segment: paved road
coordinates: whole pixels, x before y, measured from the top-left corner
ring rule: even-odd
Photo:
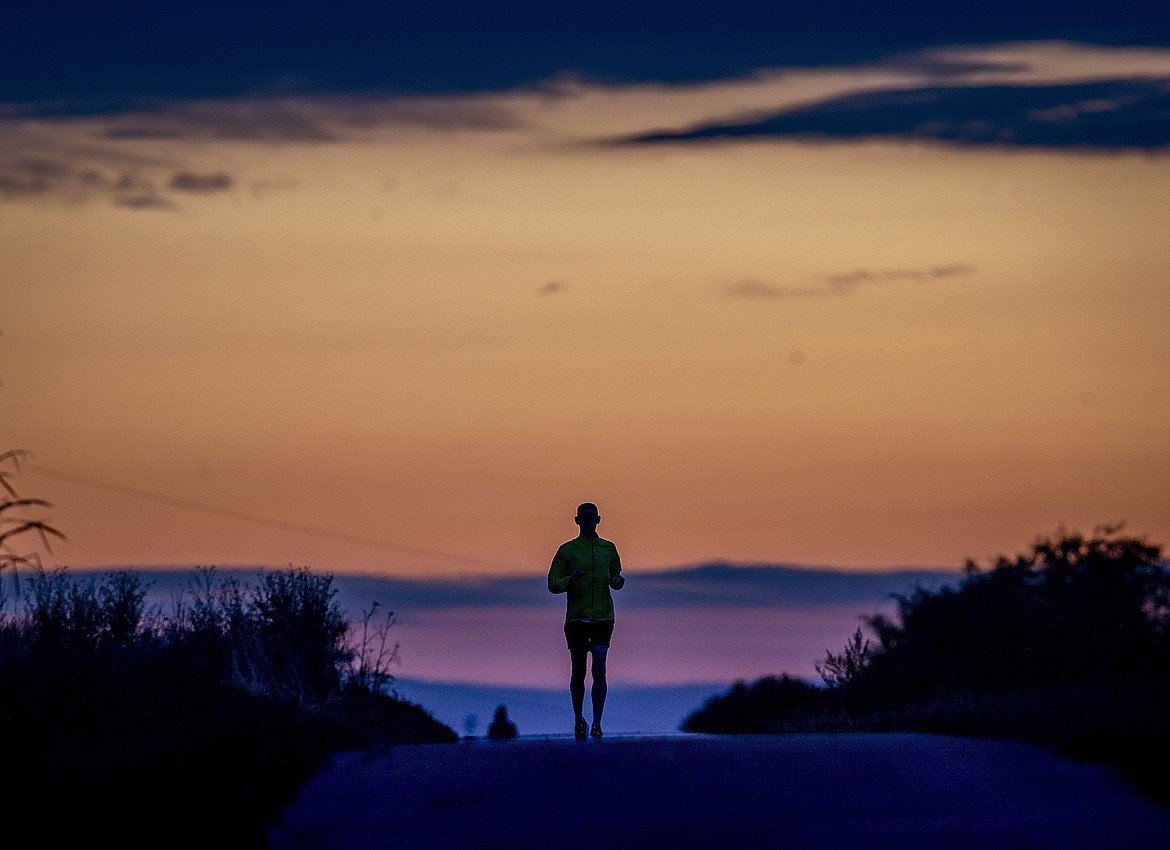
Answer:
[[[305,787],[271,834],[271,850],[334,850],[484,848],[559,850],[790,848],[797,850],[961,850],[966,847],[993,850],[1158,850],[1170,847],[1170,811],[1139,799],[1104,769],[1069,762],[1044,749],[1016,743],[913,734],[849,735],[620,737],[594,741],[541,738],[400,747],[338,756]]]

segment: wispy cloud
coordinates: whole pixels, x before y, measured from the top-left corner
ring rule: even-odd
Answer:
[[[568,284],[563,281],[555,280],[544,283],[538,290],[538,296],[547,296],[557,294],[562,292],[567,288]]]
[[[822,288],[772,284],[749,278],[740,280],[728,285],[725,289],[725,294],[732,298],[755,299],[785,299],[809,297],[826,294]]]
[[[169,183],[171,190],[203,194],[229,190],[234,186],[234,180],[230,175],[224,172],[218,172],[207,174],[199,174],[186,171],[181,171],[174,174]]]
[[[880,138],[930,142],[966,146],[1005,146],[1058,149],[1115,150],[1161,150],[1170,148],[1170,78],[1137,78],[1049,85],[975,85],[948,87],[894,88],[851,93],[807,105],[793,106],[747,120],[707,122],[672,131],[638,134],[618,141],[627,145],[653,145],[727,141],[751,139],[844,141]]]
[[[177,207],[177,194],[209,195],[235,189],[242,177],[200,161],[198,168],[187,159],[192,147],[181,143],[326,144],[349,141],[385,141],[407,133],[495,132],[524,125],[513,108],[496,97],[352,97],[248,98],[193,101],[149,101],[94,115],[59,114],[39,103],[5,107],[0,114],[0,201],[52,198],[70,201],[107,200],[119,206],[135,208]],[[124,184],[147,175],[160,189],[152,194],[168,203],[150,204],[142,193],[127,197]],[[277,180],[249,180],[254,196],[297,184],[294,178]],[[155,155],[160,140],[178,142],[167,147],[169,159]]]
[[[50,198],[73,202],[104,200],[118,207],[137,210],[163,210],[178,209],[178,204],[161,189],[155,177],[145,175],[138,167],[120,168],[82,158],[72,162],[65,156],[48,155],[43,157],[0,160],[0,200],[10,201],[43,198]],[[164,174],[159,176],[171,192],[191,194],[209,194],[230,189],[234,184],[233,177],[223,172],[206,174],[182,171],[174,173],[167,182]]]
[[[110,140],[175,139],[301,143],[327,143],[348,139],[365,132],[389,128],[419,129],[438,132],[472,130],[485,131],[513,129],[522,123],[514,112],[490,98],[438,97],[399,98],[351,97],[322,98],[249,98],[195,101],[156,102],[142,108],[106,115],[103,135]]]
[[[976,271],[975,267],[962,263],[952,263],[924,268],[878,269],[857,269],[849,272],[835,273],[824,276],[824,280],[832,286],[842,289],[851,289],[861,284],[904,281],[924,281],[945,279],[970,274]]]
[[[175,208],[175,204],[165,198],[151,194],[133,194],[116,197],[113,201],[115,206],[137,210],[169,210]]]
[[[176,205],[159,192],[154,179],[145,175],[137,164],[114,164],[83,154],[74,156],[56,151],[36,156],[0,157],[0,200],[55,198],[73,203],[100,198],[127,209],[173,209]]]
[[[57,161],[38,158],[29,158],[7,163],[0,164],[0,198],[14,198],[45,195],[58,184],[75,179],[76,175],[66,164]]]
[[[831,273],[818,278],[819,283],[804,285],[775,284],[752,278],[741,279],[726,286],[723,291],[727,297],[745,299],[795,299],[837,297],[849,294],[864,285],[910,281],[926,282],[946,279],[975,273],[975,267],[961,263],[950,263],[922,268],[878,269],[861,268],[845,272]]]

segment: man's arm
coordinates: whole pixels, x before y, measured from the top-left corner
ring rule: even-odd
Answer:
[[[567,592],[568,588],[585,574],[582,570],[571,570],[568,560],[559,549],[552,561],[548,576],[548,590],[554,594]]]
[[[615,549],[613,558],[610,565],[610,574],[609,583],[611,588],[615,590],[619,590],[624,586],[625,580],[621,573],[621,567],[620,558]]]

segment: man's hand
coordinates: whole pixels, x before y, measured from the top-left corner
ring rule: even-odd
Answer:
[[[569,577],[569,583],[574,583],[580,579],[585,576],[585,571],[581,569],[575,569]]]
[[[624,585],[625,581],[624,577],[620,575],[613,576],[610,580],[610,586],[615,590],[620,590]]]

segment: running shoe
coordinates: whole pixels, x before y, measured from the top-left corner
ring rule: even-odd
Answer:
[[[603,733],[601,727],[598,723],[594,723],[590,730],[590,735],[594,738],[601,738]]]
[[[578,739],[583,739],[586,737],[588,726],[587,722],[583,719],[576,722],[574,735]]]

